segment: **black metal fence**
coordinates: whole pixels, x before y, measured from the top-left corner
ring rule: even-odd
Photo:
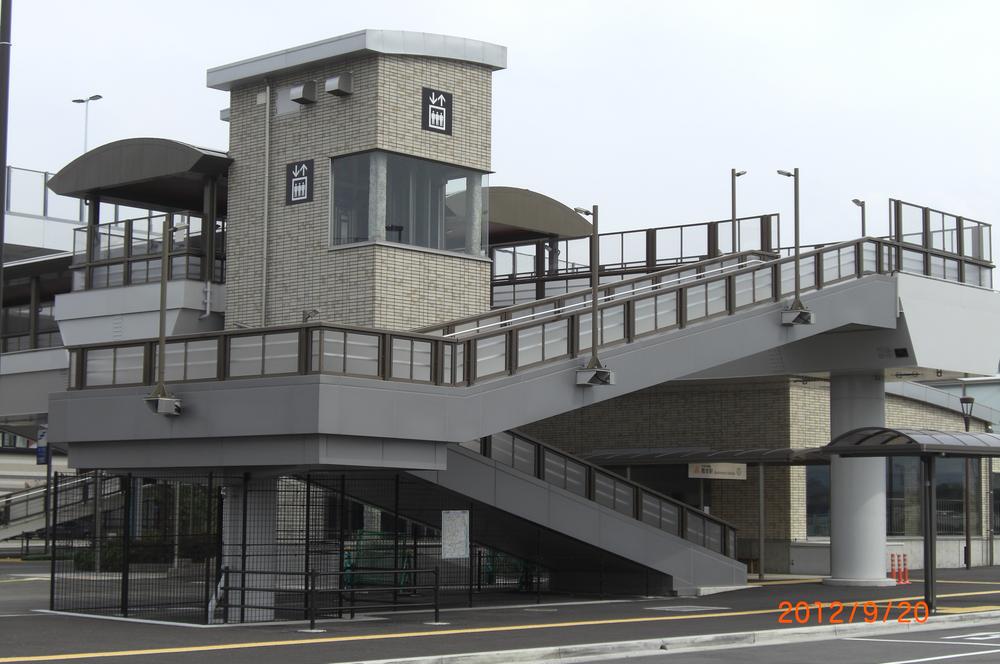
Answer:
[[[439,504],[409,501],[404,511],[400,506],[400,474],[314,473],[302,476],[198,475],[97,475],[87,501],[62,502],[60,496],[70,480],[56,476],[52,504],[59,524],[53,541],[51,603],[52,610],[204,624],[330,618],[363,611],[424,608],[437,610],[442,605],[465,605],[498,593],[540,593],[548,587],[549,574],[540,564],[471,542],[467,558],[442,558]]]

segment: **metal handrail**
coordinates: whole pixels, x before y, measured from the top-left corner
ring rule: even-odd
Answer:
[[[546,451],[572,461],[587,469],[587,499],[593,502],[597,502],[593,494],[594,474],[599,472],[632,489],[633,507],[632,518],[642,521],[642,498],[644,494],[670,504],[678,510],[678,523],[676,536],[691,542],[687,535],[687,514],[691,513],[712,523],[719,525],[722,529],[721,553],[730,557],[735,557],[735,550],[729,550],[730,534],[735,534],[737,528],[731,523],[631,480],[591,462],[569,453],[515,429],[504,433],[513,437],[522,439],[536,448],[536,462],[532,476],[545,481],[541,451]],[[484,453],[485,446],[494,436],[487,436],[480,440],[480,455],[500,463],[495,457]],[[524,472],[513,466],[502,464],[519,472]],[[624,513],[614,509],[619,515]],[[462,448],[474,452],[467,447]],[[707,546],[702,541],[701,546]]]
[[[542,311],[515,318],[509,318],[473,328],[445,334],[443,338],[452,338],[461,335],[471,335],[495,327],[508,327],[522,321],[534,322],[548,317],[555,316],[564,311],[578,309],[585,306],[584,302],[573,304]],[[757,259],[752,259],[733,265],[720,267],[694,274],[678,276],[675,280],[666,283],[670,286],[681,285],[686,280],[692,280],[703,279],[714,273],[720,273],[757,264],[761,265],[767,262]],[[605,301],[620,300],[635,295],[647,290],[664,290],[668,287],[663,280],[623,292],[618,292],[598,297],[598,304]],[[590,294],[589,289],[559,297],[564,299],[582,294]],[[632,281],[648,281],[652,275],[648,275]],[[615,287],[620,287],[623,282],[619,282]],[[523,308],[528,305],[522,305],[518,308]]]
[[[377,368],[361,375],[384,380],[402,380],[454,386],[471,384],[483,379],[516,373],[523,367],[578,356],[581,348],[573,343],[582,327],[577,319],[582,310],[562,312],[543,321],[529,320],[512,324],[508,320],[501,331],[481,331],[456,340],[421,332],[398,332],[317,322],[268,328],[239,329],[173,337],[170,343],[217,338],[220,344],[228,339],[244,335],[254,337],[285,332],[299,334],[298,348],[299,362],[284,373],[318,373],[319,367],[310,365],[312,356],[311,337],[318,330],[367,335],[371,341],[356,341],[377,357],[366,361]],[[652,331],[685,326],[692,321],[767,302],[777,302],[790,293],[783,291],[784,268],[792,265],[795,257],[770,260],[763,265],[736,266],[725,273],[702,277],[695,283],[667,283],[638,294],[615,293],[614,302],[604,304],[601,309],[633,304],[644,299],[676,293],[676,319],[673,323],[655,324]],[[931,258],[939,253],[918,246],[880,239],[862,238],[802,253],[800,261],[815,266],[813,282],[801,286],[807,291],[874,272],[886,274],[901,270],[934,276]],[[518,333],[528,327],[547,325],[565,319],[570,319],[569,337],[561,340],[563,351],[529,363],[521,363],[510,351],[516,347]],[[392,346],[395,341],[420,343],[420,359],[416,362],[417,352],[411,353],[408,366],[421,368],[421,378],[404,377],[393,374]],[[79,372],[85,369],[86,353],[104,348],[142,347],[146,364],[150,366],[153,339],[99,344],[71,349]],[[698,295],[704,301],[704,312],[687,319],[687,294],[691,288],[714,285],[716,292],[721,284],[725,307],[719,310],[717,292],[709,300],[707,291]],[[822,255],[853,248],[852,271],[832,277],[825,275]],[[771,270],[767,290],[759,293],[754,285],[748,300],[736,302],[742,291],[735,291],[737,281],[767,268]],[[939,275],[951,281],[969,281],[966,268],[985,269],[991,265],[965,256],[948,255],[955,276]],[[508,335],[501,353],[485,356],[481,367],[474,353],[478,342],[495,338],[502,334]],[[462,371],[451,377],[442,374],[441,355],[451,353],[451,359],[462,364]],[[922,268],[907,269],[902,259],[906,251],[923,256]],[[631,342],[637,334],[623,332],[618,326],[612,329],[615,339],[600,344]],[[281,370],[265,372],[263,368],[246,376],[281,375]],[[127,384],[149,384],[151,374],[146,370],[141,380]],[[228,379],[228,375],[218,371],[207,380]],[[80,372],[71,386],[85,387]],[[604,289],[621,289],[624,282],[615,282]],[[323,373],[343,374],[346,370],[324,369]],[[631,281],[643,281],[654,277],[644,276]],[[221,345],[217,351],[224,358],[225,349]],[[105,382],[100,387],[113,387]],[[635,315],[625,311],[626,317]]]
[[[626,279],[599,285],[599,290],[606,291],[615,290],[628,285],[654,279],[661,279],[672,274],[698,270],[706,265],[727,262],[734,262],[733,267],[741,261],[756,257],[756,261],[762,258],[769,260],[779,256],[776,252],[756,250],[748,251],[702,259],[698,261],[681,265],[675,265]],[[583,296],[588,298],[591,291],[589,286],[582,289],[505,307],[421,328],[417,328],[416,332],[427,334],[487,318],[502,317],[523,309],[531,309],[551,303],[557,303],[565,299]]]

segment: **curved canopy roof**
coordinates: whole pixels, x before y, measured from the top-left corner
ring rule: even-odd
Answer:
[[[203,206],[204,184],[206,178],[220,177],[219,206],[225,208],[225,176],[232,161],[226,153],[194,146],[173,140],[157,138],[133,138],[110,143],[91,150],[72,161],[51,178],[48,183],[50,189],[60,195],[82,198],[97,195],[104,201],[159,210],[200,211]]]
[[[991,433],[913,429],[896,429],[875,427],[855,429],[836,438],[822,449],[828,454],[847,456],[917,456],[931,454],[970,456],[1000,456],[1000,435]]]
[[[526,189],[491,185],[488,189],[489,201],[489,227],[490,243],[495,244],[547,238],[573,238],[589,236],[593,230],[591,224],[567,206],[545,195]]]

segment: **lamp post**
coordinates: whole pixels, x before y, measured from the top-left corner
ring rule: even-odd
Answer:
[[[964,561],[966,569],[971,569],[971,516],[970,512],[971,504],[971,458],[966,458],[964,465],[964,490],[963,494],[964,502],[963,508],[964,518],[965,546]],[[971,417],[975,399],[971,396],[963,394],[960,399],[965,431],[970,432]]]
[[[737,244],[738,235],[737,230],[737,201],[736,180],[748,172],[744,170],[737,171],[736,169],[731,169],[731,209],[732,231],[732,242],[731,251],[735,253],[738,249]]]
[[[598,205],[594,204],[590,210],[580,207],[573,208],[575,212],[584,216],[591,216],[592,222],[591,255],[590,259],[591,269],[591,357],[586,369],[604,369],[598,357],[599,332],[598,321],[599,316],[598,309],[599,274],[599,242]]]
[[[84,134],[83,152],[86,153],[88,149],[89,110],[89,103],[92,101],[96,101],[104,98],[99,94],[95,94],[88,97],[73,99],[71,103],[84,104],[85,111]]]
[[[794,298],[790,310],[804,310],[805,308],[801,301],[800,294],[800,226],[799,203],[799,169],[795,167],[792,172],[784,170],[779,170],[776,172],[780,175],[793,178],[794,184],[794,294]]]
[[[861,209],[861,233],[862,237],[867,237],[866,228],[866,208],[865,201],[860,199],[855,198],[851,201]]]
[[[144,399],[154,413],[165,415],[180,415],[181,401],[170,393],[165,386],[165,343],[166,333],[165,324],[167,289],[170,265],[169,260],[170,254],[169,250],[173,240],[173,232],[187,230],[187,225],[174,226],[174,214],[167,214],[164,219],[161,243],[162,247],[161,252],[160,297],[157,369],[157,383],[150,395]]]

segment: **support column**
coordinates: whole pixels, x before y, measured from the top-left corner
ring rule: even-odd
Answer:
[[[274,619],[274,592],[266,590],[275,586],[276,577],[268,572],[274,571],[278,560],[276,546],[276,521],[277,483],[275,478],[257,478],[246,481],[226,484],[223,523],[224,565],[230,568],[230,586],[228,623],[269,621]],[[251,590],[244,593],[239,590],[243,585],[264,590]],[[249,573],[243,578],[243,565]]]
[[[830,463],[831,481],[831,578],[824,581],[831,585],[854,586],[888,586],[896,583],[886,577],[886,487],[884,458],[844,458],[833,456]],[[831,376],[830,391],[831,439],[859,427],[885,427],[885,402],[884,379],[880,374],[860,374],[835,374]]]
[[[370,158],[369,190],[368,239],[374,241],[385,241],[387,220],[386,214],[387,206],[387,157],[385,153],[376,151],[371,153]]]
[[[476,256],[483,256],[483,217],[482,176],[478,174],[466,178],[467,213],[466,228],[466,253]]]

